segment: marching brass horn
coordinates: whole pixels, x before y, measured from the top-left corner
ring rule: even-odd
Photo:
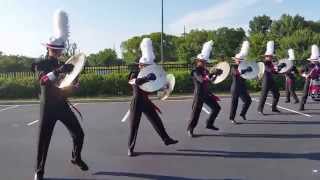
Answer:
[[[224,81],[228,76],[230,72],[230,65],[226,62],[221,62],[219,63],[215,66],[210,69],[210,72],[212,72],[218,69],[222,70],[222,74],[218,75],[214,81],[213,80],[213,84],[218,84]]]
[[[258,73],[257,77],[258,75],[258,79],[262,79],[263,76],[265,71],[265,64],[262,62],[259,62],[257,63],[258,67],[258,71],[259,69]]]
[[[62,89],[63,88],[65,88],[71,86],[73,82],[81,72],[83,69],[86,61],[85,54],[81,53],[80,53],[73,56],[66,61],[66,64],[72,64],[74,67],[71,73],[65,75],[65,76],[61,81],[58,87]]]
[[[283,59],[279,61],[278,66],[281,65],[283,65],[283,67],[277,72],[282,74],[288,72],[291,68],[292,70],[293,64],[292,60],[284,59]]]
[[[167,82],[164,87],[157,92],[157,94],[160,100],[165,100],[169,97],[171,93],[174,89],[175,83],[175,78],[173,74],[168,74],[167,77]]]
[[[257,63],[255,62],[251,62],[244,61],[240,62],[240,63],[238,67],[239,72],[243,71],[244,70],[248,70],[246,69],[251,68],[251,71],[249,72],[247,72],[243,74],[241,74],[241,77],[245,79],[250,80],[257,78],[259,73],[259,68]]]
[[[138,78],[142,78],[147,76],[148,74],[153,73],[156,77],[157,78],[153,81],[150,81],[139,86],[140,88],[141,89],[146,92],[154,92],[159,90],[164,87],[167,82],[167,75],[162,66],[156,65],[158,64],[155,64],[147,66],[140,70],[139,75],[138,73]]]

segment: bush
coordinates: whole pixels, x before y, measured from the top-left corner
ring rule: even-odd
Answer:
[[[107,96],[114,96],[131,95],[131,87],[128,83],[128,73],[113,73],[108,75],[86,74],[81,74],[80,79],[81,88],[74,95],[78,97]],[[0,78],[0,99],[19,98],[37,98],[39,93],[39,83],[35,78],[31,77]],[[174,94],[192,93],[193,89],[193,83],[189,71],[173,71],[167,73],[175,74],[176,82]],[[221,83],[217,85],[210,85],[209,87],[211,91],[216,92],[220,92],[229,93],[231,84],[231,76],[228,79]],[[253,80],[251,81],[247,81],[247,84],[250,91],[261,91],[261,80]],[[284,89],[284,76],[279,76],[274,79],[280,90]],[[302,77],[297,77],[297,90],[302,90],[304,82]]]

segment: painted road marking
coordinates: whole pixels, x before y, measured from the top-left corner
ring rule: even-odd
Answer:
[[[15,106],[10,106],[6,108],[0,110],[0,112],[1,112],[12,109],[19,107],[19,105],[13,105]]]
[[[39,120],[34,120],[36,121],[33,121],[27,124],[29,126],[31,126],[39,122]]]
[[[210,114],[210,111],[204,107],[202,107],[202,109],[205,113]]]
[[[304,116],[311,118],[312,118],[312,116],[308,114],[307,114],[297,111],[283,107],[278,105],[277,107],[284,110],[298,114]],[[253,97],[253,101],[258,102],[259,104],[259,100],[258,100],[254,98]],[[266,102],[267,105],[272,106],[272,105],[273,104],[269,103]]]

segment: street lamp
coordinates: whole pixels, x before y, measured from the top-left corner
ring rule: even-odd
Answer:
[[[164,32],[164,26],[163,28],[164,24],[164,20],[163,9],[163,0],[161,0],[161,30],[162,28],[161,33],[161,63],[165,62],[164,61],[164,55],[163,42],[164,34],[163,30]]]

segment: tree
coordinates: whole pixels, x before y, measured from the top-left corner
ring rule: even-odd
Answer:
[[[117,53],[112,49],[105,49],[95,54],[91,54],[87,57],[88,65],[91,66],[105,66],[114,64],[118,64],[120,62],[117,58]]]
[[[142,39],[147,37],[151,39],[152,41],[153,46],[156,59],[157,63],[161,58],[160,50],[161,44],[161,33],[157,32],[156,33],[152,33],[147,35],[137,36],[131,38],[126,41],[122,42],[121,46],[123,57],[126,62],[131,63],[141,56],[140,44],[142,40]],[[163,41],[164,49],[164,60],[168,62],[169,61],[175,61],[177,60],[176,51],[176,44],[178,37],[171,35],[164,34],[164,43]]]
[[[265,34],[269,31],[271,27],[272,21],[270,17],[265,15],[261,15],[263,16],[257,16],[253,18],[254,19],[249,22],[249,30],[250,34],[260,33]]]
[[[224,27],[218,29],[214,32],[214,36],[213,41],[214,39],[214,51],[215,57],[221,57],[228,58],[232,57],[239,51],[242,41],[246,38],[245,31],[241,28],[236,28],[238,29]]]
[[[273,21],[271,28],[271,33],[277,36],[278,37],[288,36],[292,35],[295,31],[303,29],[307,26],[307,24],[303,17],[298,15],[292,16],[285,14],[283,14],[279,20]]]

